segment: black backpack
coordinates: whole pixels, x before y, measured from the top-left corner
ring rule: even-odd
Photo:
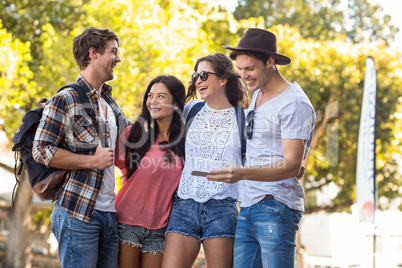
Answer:
[[[15,161],[14,172],[16,180],[12,195],[13,205],[14,203],[14,196],[17,185],[20,184],[18,177],[21,173],[23,168],[27,169],[30,184],[32,188],[39,183],[44,181],[59,172],[67,172],[69,171],[53,168],[49,168],[35,161],[32,154],[33,143],[36,131],[38,127],[44,108],[42,107],[27,112],[23,118],[21,125],[13,137],[14,145],[12,149],[15,153]],[[86,112],[91,118],[97,132],[99,133],[99,126],[95,116],[95,110],[87,107],[91,107],[91,106],[88,98],[81,87],[76,84],[71,84],[61,88],[58,92],[68,87],[74,88],[76,92],[80,95],[81,100]],[[45,186],[47,187],[52,187],[50,196],[38,196],[34,190],[34,192],[40,200],[45,201],[50,200],[54,201],[54,197],[53,195],[62,185]],[[41,99],[40,103],[42,103],[44,99]]]
[[[241,148],[242,165],[244,165],[245,161],[246,153],[246,145],[245,132],[244,134],[245,128],[245,117],[243,108],[242,108],[238,106],[234,106],[238,128],[239,136],[240,136]],[[205,104],[207,102],[198,102],[191,108],[187,116],[186,121],[186,133],[188,132],[188,128],[189,128],[195,116],[202,108]]]

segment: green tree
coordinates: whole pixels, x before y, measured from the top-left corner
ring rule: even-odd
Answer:
[[[28,64],[31,59],[29,44],[21,42],[19,39],[14,39],[11,33],[8,33],[6,29],[3,29],[0,21],[0,57],[2,60],[0,67],[0,118],[4,120],[4,131],[8,134],[15,132],[18,126],[18,121],[15,120],[21,118],[18,111],[23,106],[30,101],[27,95],[27,91],[31,89],[33,85],[32,79],[33,74],[28,65]]]
[[[371,2],[367,0],[348,0],[348,7],[346,14],[349,19],[345,21],[345,27],[347,36],[352,42],[357,43],[361,42],[363,39],[367,39],[371,41],[375,41],[378,39],[384,40],[386,45],[395,41],[395,35],[399,32],[399,28],[391,24],[391,15],[382,14],[384,9],[378,4],[371,4]]]
[[[381,7],[377,4],[372,4],[366,0],[348,0],[348,6],[343,8],[342,1],[338,0],[251,0],[239,0],[236,9],[233,14],[237,20],[246,19],[253,17],[262,17],[265,21],[265,27],[269,28],[277,24],[295,26],[300,30],[301,35],[305,38],[314,38],[320,40],[330,40],[346,33],[348,40],[357,43],[362,41],[364,37],[373,41],[378,39],[382,39],[388,44],[394,41],[394,36],[400,30],[391,24],[389,15],[383,15]]]
[[[16,71],[15,79],[12,85],[8,84],[5,91],[7,99],[0,103],[1,107],[8,107],[5,109],[1,109],[2,117],[5,121],[5,131],[10,136],[15,132],[25,112],[38,107],[36,103],[42,97],[50,97],[57,90],[48,91],[57,83],[61,76],[51,76],[52,68],[44,69],[43,67],[48,59],[45,56],[44,49],[49,40],[42,35],[49,36],[45,31],[48,29],[48,25],[52,26],[59,35],[68,36],[70,32],[80,20],[83,16],[82,5],[90,0],[51,1],[31,0],[4,0],[0,2],[0,17],[4,28],[15,40],[19,40],[17,44],[24,44],[25,51],[21,63],[21,70],[15,70],[12,68],[6,72]],[[50,79],[52,87],[41,86],[42,81],[49,81]],[[8,65],[3,64],[0,68],[10,69]],[[2,57],[2,59],[7,59],[7,57]]]
[[[42,27],[47,24],[51,24],[57,31],[61,31],[66,36],[76,23],[78,21],[84,17],[81,6],[90,0],[63,0],[55,1],[29,0],[2,0],[0,3],[0,12],[4,27],[5,28],[16,37],[25,42],[29,41],[31,45],[31,50],[32,56],[35,60],[43,58],[42,55],[42,43],[41,36],[43,32]]]
[[[338,36],[343,29],[343,12],[339,10],[340,0],[332,0],[328,1],[316,0],[311,0],[307,1],[303,0],[244,0],[239,2],[238,6],[234,12],[234,15],[237,20],[246,19],[253,17],[262,17],[265,21],[265,27],[268,28],[278,24],[294,26],[298,27],[303,37],[307,38],[312,37],[320,40],[331,39]]]

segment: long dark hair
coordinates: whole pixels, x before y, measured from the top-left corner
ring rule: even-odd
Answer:
[[[159,132],[159,127],[156,120],[153,119],[148,111],[147,104],[148,95],[152,87],[156,83],[162,83],[166,86],[178,108],[174,113],[170,128],[169,142],[172,150],[180,159],[184,159],[184,123],[182,118],[182,114],[185,100],[185,88],[182,82],[173,76],[167,75],[162,75],[155,78],[150,82],[144,95],[143,102],[142,111],[141,113],[131,128],[126,144],[126,153],[125,157],[126,161],[126,179],[129,179],[139,166],[141,160],[149,149],[155,142]],[[146,132],[144,126],[148,129]]]
[[[240,106],[243,108],[248,108],[250,101],[247,91],[242,82],[239,75],[235,70],[232,62],[229,57],[224,54],[220,53],[216,53],[198,59],[194,67],[196,73],[198,66],[201,62],[206,61],[210,63],[213,70],[217,75],[221,79],[227,79],[227,82],[225,90],[226,95],[231,105],[236,106]],[[191,81],[187,92],[186,101],[189,101],[197,97],[197,91],[195,83]]]

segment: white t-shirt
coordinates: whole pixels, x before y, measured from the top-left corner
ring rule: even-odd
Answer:
[[[256,110],[255,107],[256,100],[260,90],[256,91],[253,96],[250,107],[247,109],[246,114],[251,110],[255,111],[253,132],[252,139],[247,139],[246,166],[261,166],[270,164],[283,159],[282,144],[282,139],[299,139],[308,141],[305,152],[304,158],[307,156],[313,135],[315,119],[315,113],[314,109],[305,93],[297,83],[292,83],[286,90],[277,96],[261,105]],[[261,201],[265,195],[272,194],[276,200],[280,201],[292,209],[300,211],[304,211],[304,190],[298,179],[296,177],[274,182],[264,182],[243,180],[240,184],[239,200],[241,201],[241,207],[249,207]]]
[[[183,199],[187,199],[191,198],[196,201],[202,203],[206,202],[211,199],[223,199],[230,197],[237,200],[237,183],[233,184],[209,181],[204,177],[190,175],[193,169],[208,171],[215,169],[220,169],[227,164],[241,165],[241,156],[240,141],[234,107],[221,110],[212,109],[206,103],[193,120],[186,136],[185,147],[185,164],[180,181],[178,189],[178,196]],[[193,100],[185,106],[183,115],[185,119],[190,110],[200,100]]]
[[[95,207],[96,210],[108,212],[116,212],[115,207],[115,199],[116,195],[115,190],[115,181],[114,164],[112,166],[104,170],[104,175],[100,190],[96,200]],[[108,143],[110,148],[115,148],[117,136],[117,127],[116,118],[111,108],[107,103],[107,123],[109,126],[110,135],[109,136]],[[101,112],[102,117],[105,118]]]

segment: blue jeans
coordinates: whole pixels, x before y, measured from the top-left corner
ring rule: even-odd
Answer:
[[[116,213],[99,211],[95,210],[89,223],[77,219],[68,214],[64,208],[55,202],[51,219],[52,230],[58,242],[58,250],[60,262],[63,268],[103,268],[117,267],[117,263],[119,243],[117,228]]]
[[[302,212],[291,209],[282,203],[276,200],[266,200],[249,207],[242,208],[239,214],[235,238],[234,249],[234,268],[255,267],[274,268],[278,267],[283,268],[294,268],[295,260],[296,234],[298,229],[298,225],[302,216]]]

